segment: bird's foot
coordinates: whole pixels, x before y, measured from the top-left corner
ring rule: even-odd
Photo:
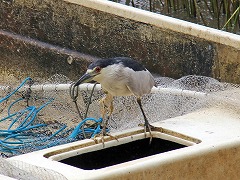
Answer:
[[[110,134],[111,133],[106,132],[106,128],[105,131],[103,128],[102,131],[98,134],[94,136],[93,140],[94,140],[96,144],[100,142],[102,142],[103,146],[104,149],[105,145],[104,143],[105,143],[104,137],[105,138],[107,136],[112,137],[110,138],[114,139],[118,141],[117,137]]]
[[[148,123],[144,124],[139,124],[139,126],[144,126],[144,130],[145,138],[147,137],[147,133],[146,135],[147,130],[148,130],[150,137],[150,138],[149,144],[151,144],[153,136],[152,133],[152,129],[156,128],[156,127]]]

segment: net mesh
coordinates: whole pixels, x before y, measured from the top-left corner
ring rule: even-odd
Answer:
[[[157,77],[156,75],[155,80],[158,87],[165,88],[187,90],[207,93],[207,96],[187,96],[175,94],[171,91],[167,93],[158,92],[145,95],[142,98],[143,109],[150,123],[186,114],[205,107],[216,106],[227,108],[238,111],[240,95],[239,90],[239,85],[222,83],[213,78],[201,76],[186,76],[176,80],[168,77]],[[47,124],[47,126],[30,130],[28,133],[37,135],[37,138],[43,140],[33,143],[29,143],[25,146],[23,146],[15,152],[1,152],[0,173],[7,174],[11,177],[15,177],[15,175],[4,171],[6,169],[15,169],[17,173],[21,174],[22,179],[26,179],[29,177],[34,177],[31,173],[24,170],[28,165],[15,162],[15,164],[8,162],[4,158],[13,156],[65,143],[73,141],[67,138],[73,129],[78,125],[81,120],[72,99],[69,94],[69,90],[57,90],[51,91],[45,91],[43,90],[31,92],[31,97],[28,102],[28,105],[39,107],[53,97],[54,100],[41,110],[36,117],[35,123],[41,124]],[[142,114],[134,96],[128,97],[114,97],[114,110],[109,122],[109,126],[110,132],[115,132],[130,128],[135,127],[144,122]],[[100,118],[99,100],[105,95],[101,90],[95,90],[93,93],[87,117]],[[57,74],[46,81],[34,80],[34,85],[51,84],[69,84],[73,83],[67,77]],[[77,101],[82,117],[86,112],[86,108],[90,96],[91,90],[86,90],[79,93]],[[2,102],[0,108],[0,120],[7,116],[9,105],[17,99],[22,97],[25,92],[16,92],[9,100]],[[21,81],[13,78],[13,81],[4,81],[0,86],[0,98],[4,97],[16,87]],[[26,100],[15,104],[11,109],[11,113],[19,111],[27,106]],[[13,120],[8,119],[0,123],[0,129],[7,129]],[[46,139],[60,129],[64,124],[68,129],[63,133],[57,134],[54,138]],[[82,139],[79,137],[74,140]],[[45,170],[51,174],[52,172]],[[17,168],[17,163],[20,167]],[[38,167],[31,167],[36,169]],[[21,123],[20,120],[17,124]]]
[[[150,123],[185,114],[210,105],[216,105],[213,99],[218,99],[225,102],[235,100],[232,95],[236,96],[239,93],[233,93],[238,91],[239,86],[225,83],[221,83],[215,79],[202,76],[186,76],[176,80],[165,77],[155,77],[155,81],[159,87],[194,91],[208,93],[209,95],[205,97],[191,96],[181,96],[171,93],[173,92],[165,93],[153,93],[142,96],[142,102],[144,110]],[[32,91],[28,104],[38,107],[47,102],[49,99],[54,98],[54,100],[39,112],[34,123],[43,123],[48,125],[45,127],[32,130],[35,134],[39,134],[41,138],[51,135],[64,125],[65,125],[70,129],[76,127],[81,120],[76,110],[76,108],[69,94],[69,90],[61,90],[47,91],[42,90],[38,91]],[[109,122],[109,127],[111,132],[119,131],[137,126],[144,121],[142,114],[134,96],[130,96],[128,97],[114,97],[114,110]],[[101,116],[99,106],[99,101],[105,94],[100,90],[95,90],[91,99],[91,103],[89,108],[87,117],[99,118]],[[52,77],[48,80],[44,82],[39,81],[35,81],[33,85],[52,84],[68,84],[72,83],[67,77],[57,74]],[[77,101],[82,117],[86,112],[86,107],[90,96],[91,90],[86,91],[80,91]],[[0,116],[1,119],[7,115],[9,105],[17,99],[23,96],[24,92],[17,92],[6,102],[1,103]],[[18,80],[16,84],[4,83],[1,85],[0,92],[1,97],[5,96],[15,87],[19,84]],[[26,107],[27,103],[26,101],[22,101],[15,104],[11,109],[11,113],[16,112]],[[6,129],[10,124],[12,120],[10,119],[0,124],[1,129]],[[22,148],[20,154],[39,149],[34,147]],[[57,136],[57,141],[61,141],[65,142],[64,139],[70,133],[65,133]],[[227,93],[224,97],[220,94]]]

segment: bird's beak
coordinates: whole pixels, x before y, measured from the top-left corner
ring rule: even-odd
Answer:
[[[83,83],[86,83],[91,81],[94,76],[89,73],[85,73],[74,85],[75,86],[77,86]]]

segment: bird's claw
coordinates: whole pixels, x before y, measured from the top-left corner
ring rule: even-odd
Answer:
[[[145,124],[144,127],[145,136],[146,138],[146,133],[147,129],[148,129],[150,136],[149,144],[151,144],[153,136],[152,133],[151,128],[153,128],[153,126],[149,124]]]
[[[155,127],[148,123],[149,124],[139,124],[139,126],[144,126],[144,130],[145,138],[147,137],[147,133],[146,135],[147,131],[148,130],[150,137],[149,144],[151,144],[153,136],[152,133],[152,129],[156,128]]]
[[[112,137],[110,138],[114,139],[118,141],[117,137],[110,134],[105,131],[105,132],[102,130],[103,131],[99,134],[95,135],[93,139],[97,145],[99,142],[102,142],[103,146],[103,149],[105,146],[104,141],[105,143],[104,139],[106,139],[103,137],[107,136]]]

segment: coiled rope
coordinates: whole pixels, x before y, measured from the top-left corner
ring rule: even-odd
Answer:
[[[79,136],[86,139],[86,134],[89,134],[91,138],[98,134],[102,131],[101,125],[102,121],[102,118],[97,119],[93,118],[86,118],[87,113],[86,111],[85,118],[73,129],[67,130],[67,126],[64,125],[58,130],[49,137],[42,138],[40,134],[34,133],[30,130],[42,128],[47,126],[47,124],[38,124],[34,123],[38,113],[55,99],[52,98],[47,100],[48,101],[39,107],[33,106],[28,106],[28,101],[30,97],[31,90],[31,86],[33,83],[32,78],[28,77],[15,89],[4,97],[0,99],[0,104],[8,99],[27,83],[29,83],[29,88],[28,88],[24,97],[18,99],[13,102],[9,105],[7,113],[8,113],[7,117],[0,119],[0,122],[11,119],[11,122],[7,129],[0,129],[0,151],[5,152],[12,153],[16,153],[20,149],[29,147],[35,144],[43,144],[48,141],[55,137],[60,133],[64,134],[72,130],[72,132],[65,140],[71,141],[76,140]],[[11,110],[15,105],[23,100],[27,101],[27,107],[17,112],[12,113]],[[56,145],[58,145],[57,141],[46,144],[48,145],[42,145],[34,148],[37,149],[42,149]],[[91,122],[90,128],[89,126],[89,122]],[[87,108],[88,110],[89,103]],[[89,100],[91,100],[91,96]]]

